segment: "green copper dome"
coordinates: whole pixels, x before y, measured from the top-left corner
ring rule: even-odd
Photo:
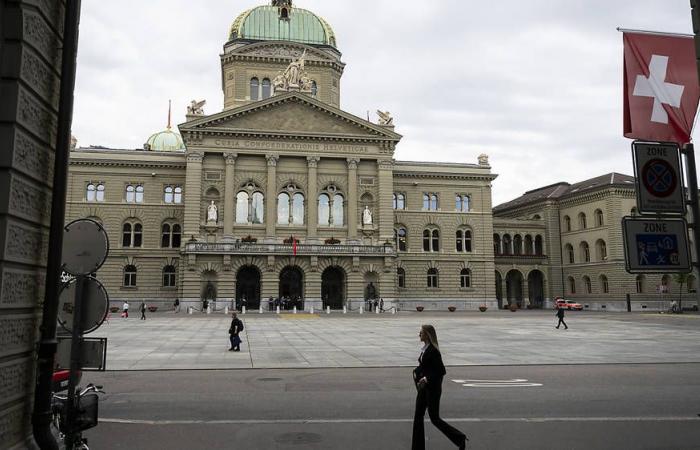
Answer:
[[[180,134],[173,132],[169,127],[165,130],[154,134],[149,137],[146,143],[146,149],[153,151],[185,151],[185,146]]]
[[[290,41],[314,45],[325,45],[336,46],[335,34],[329,24],[322,18],[307,10],[290,6],[282,7],[271,5],[257,7],[244,12],[232,24],[229,39],[278,40]]]

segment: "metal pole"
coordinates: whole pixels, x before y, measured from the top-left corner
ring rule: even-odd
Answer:
[[[32,420],[34,438],[41,449],[59,449],[51,433],[50,424],[52,419],[51,402],[51,387],[55,355],[57,347],[56,330],[58,307],[58,294],[61,283],[60,279],[62,242],[64,228],[66,195],[75,81],[79,23],[81,0],[66,0],[65,9],[58,122],[52,197],[49,242],[42,321],[40,327],[41,337],[37,350],[38,356],[33,415]]]
[[[692,216],[692,223],[688,226],[692,229],[695,254],[695,260],[692,265],[700,272],[700,202],[698,192],[698,185],[697,172],[694,151],[694,145],[691,143],[685,145],[682,151],[686,157],[686,168],[687,172],[688,188],[690,192],[688,204],[690,208]],[[700,289],[696,289],[696,303],[700,308]]]
[[[81,275],[76,278],[76,285],[74,301],[73,320],[70,362],[70,372],[66,410],[68,430],[65,439],[66,450],[73,450],[75,445],[80,443],[75,441],[76,433],[75,421],[78,402],[76,395],[76,387],[78,380],[78,373],[81,363],[82,318],[82,307],[84,299],[83,296],[84,286],[86,277]]]

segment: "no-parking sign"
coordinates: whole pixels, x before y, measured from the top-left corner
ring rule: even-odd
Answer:
[[[643,214],[648,213],[685,214],[686,210],[682,175],[680,150],[677,144],[672,143],[636,142],[632,143],[635,172],[638,211]]]

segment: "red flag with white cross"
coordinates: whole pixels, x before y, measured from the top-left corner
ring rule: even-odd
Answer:
[[[700,97],[693,36],[638,32],[623,32],[624,50],[624,137],[655,141],[668,141],[683,144],[690,142],[690,137]]]

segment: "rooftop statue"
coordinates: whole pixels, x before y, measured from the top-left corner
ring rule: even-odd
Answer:
[[[299,88],[300,84],[301,78],[304,74],[306,51],[298,58],[293,60],[285,70],[283,75],[286,80],[288,87]]]
[[[388,126],[393,126],[393,118],[389,112],[384,112],[380,110],[377,110],[377,114],[379,117],[379,125]]]
[[[190,104],[187,108],[187,114],[190,115],[204,115],[204,111],[203,108],[206,103],[206,100],[196,101],[197,100],[192,100]]]

